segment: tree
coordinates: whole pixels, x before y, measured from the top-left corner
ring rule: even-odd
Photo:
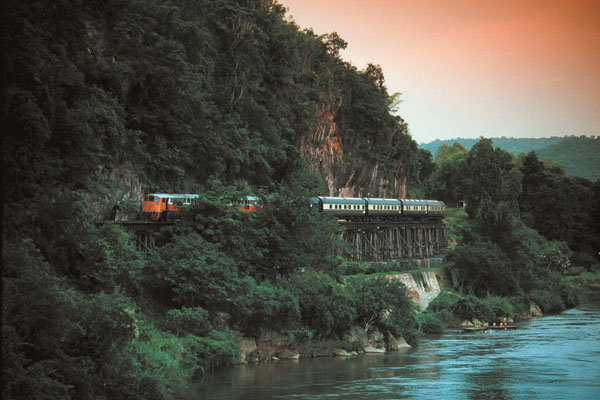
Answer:
[[[494,149],[491,139],[482,138],[472,148],[466,160],[467,173],[466,180],[466,188],[467,214],[477,222],[481,224],[482,230],[491,236],[501,235],[509,229],[512,219],[519,216],[518,195],[521,189],[519,172],[514,168],[511,154],[499,148]]]

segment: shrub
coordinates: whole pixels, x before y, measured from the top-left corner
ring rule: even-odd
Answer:
[[[426,333],[442,333],[444,326],[442,319],[435,313],[425,312],[416,315],[416,319],[419,328],[419,332]]]
[[[460,300],[460,295],[454,292],[446,290],[443,290],[429,305],[428,309],[438,312],[442,310],[451,310],[456,303]]]
[[[536,303],[541,309],[545,313],[558,313],[562,312],[566,308],[561,298],[560,294],[554,291],[540,289],[532,291],[529,296],[530,300]]]
[[[453,314],[463,320],[471,320],[476,318],[484,322],[488,322],[494,320],[494,314],[488,304],[474,296],[470,295],[461,299],[455,303],[452,309]]]
[[[297,297],[290,291],[283,288],[276,287],[266,281],[258,285],[251,279],[247,279],[245,287],[240,286],[242,293],[237,293],[233,300],[235,306],[233,312],[237,326],[245,332],[255,332],[261,328],[266,327],[272,329],[280,329],[295,326],[300,320],[300,310]]]
[[[212,328],[208,311],[200,307],[185,307],[185,306],[180,309],[173,309],[167,312],[167,319],[169,330],[173,332],[178,336],[189,333],[200,336],[206,335]]]
[[[513,316],[514,314],[514,308],[508,298],[493,296],[488,296],[484,301],[486,302],[491,311],[494,316],[494,320],[499,321],[502,317]]]
[[[290,284],[299,302],[301,313],[301,318],[304,325],[316,331],[319,336],[327,337],[341,332],[350,326],[355,319],[356,313],[353,299],[347,289],[328,275],[324,273],[312,270],[308,270],[304,273],[296,275],[290,280]]]

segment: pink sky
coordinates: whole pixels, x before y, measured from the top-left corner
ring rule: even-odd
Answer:
[[[600,135],[600,0],[326,0],[279,0],[302,29],[312,27],[317,34],[337,31],[348,43],[348,48],[341,54],[343,58],[363,70],[369,62],[382,66],[389,93],[401,92],[403,101],[398,112],[408,123],[411,134],[417,142],[464,137],[540,137],[572,135]]]

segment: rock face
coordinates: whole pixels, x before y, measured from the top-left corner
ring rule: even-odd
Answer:
[[[308,163],[311,169],[323,177],[328,187],[328,196],[347,197],[365,197],[402,198],[406,197],[406,178],[403,174],[401,166],[397,164],[394,171],[389,171],[384,175],[382,166],[354,154],[345,153],[342,144],[342,138],[337,135],[334,113],[329,110],[317,110],[316,127],[312,133],[303,137],[300,148],[304,158]]]
[[[396,279],[402,281],[407,287],[409,297],[419,304],[422,310],[425,310],[429,305],[441,291],[445,287],[448,285],[448,280],[444,270],[438,271],[428,271],[415,275],[409,273],[388,275],[388,279]]]
[[[292,360],[299,359],[300,353],[286,337],[272,331],[265,331],[258,338],[248,337],[241,338],[238,342],[240,353],[238,363],[255,363],[261,361]]]
[[[350,327],[344,335],[343,340],[349,343],[353,343],[358,342],[363,347],[367,345],[369,340],[368,337],[367,332],[361,327],[355,325]]]
[[[239,357],[237,362],[241,364],[248,362],[248,356],[252,354],[257,348],[256,342],[255,338],[245,337],[238,342],[240,353]]]
[[[533,303],[531,303],[530,306],[530,310],[529,310],[532,317],[543,316],[543,314],[540,308],[537,304]]]
[[[409,345],[404,338],[400,337],[399,339],[395,338],[392,333],[388,332],[386,338],[386,349],[389,351],[394,351],[405,350],[410,348],[413,347]]]
[[[134,205],[134,214],[137,214],[143,198],[142,185],[138,176],[133,172],[133,168],[128,163],[114,167],[110,172],[105,184],[99,184],[98,190],[94,193],[90,193],[91,197],[91,207],[93,213],[102,217],[114,219],[118,221],[130,219],[127,210],[115,210],[115,206],[122,202],[129,202]],[[101,166],[99,166],[99,174],[105,174]],[[116,184],[116,187],[111,186]]]

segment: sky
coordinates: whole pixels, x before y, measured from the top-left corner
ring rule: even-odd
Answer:
[[[541,137],[575,135],[600,136],[600,0],[279,0],[288,10],[288,19],[292,19],[302,28],[312,28],[316,34],[336,32],[349,44],[341,54],[343,59],[364,70],[368,63],[381,65],[389,93],[402,92],[398,113],[408,124],[411,135],[419,143],[440,139],[491,137]]]

